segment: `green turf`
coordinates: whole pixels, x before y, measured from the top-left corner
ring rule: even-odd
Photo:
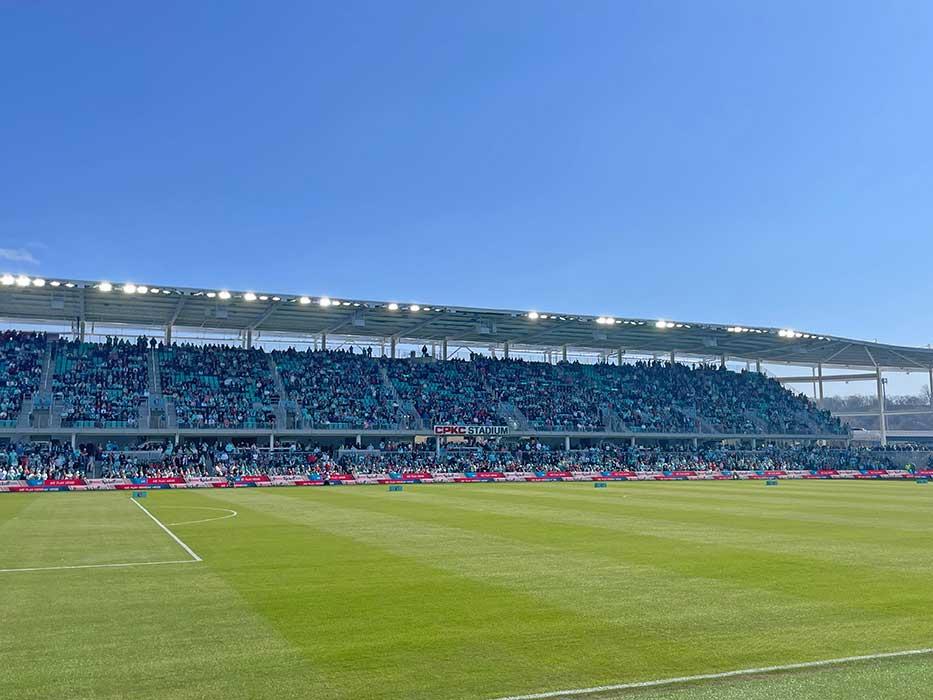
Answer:
[[[933,646],[933,490],[912,483],[784,482],[777,488],[746,482],[694,483],[613,483],[603,491],[586,484],[516,484],[408,486],[399,494],[380,487],[157,491],[142,502],[165,524],[219,517],[234,508],[238,518],[170,526],[205,561],[191,564],[0,573],[0,698],[402,698],[425,699],[480,698],[585,687]],[[185,559],[185,553],[123,493],[106,493],[4,494],[0,497],[0,569]],[[598,699],[927,698],[933,657],[917,657],[661,689],[605,693]]]

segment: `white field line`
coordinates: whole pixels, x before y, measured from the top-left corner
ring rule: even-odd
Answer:
[[[20,568],[10,568],[0,569],[0,573],[32,572],[58,570],[92,569],[99,568],[118,568],[175,564],[182,564],[195,563],[201,560],[187,559],[185,560],[158,561],[100,564],[72,565]]]
[[[193,506],[163,506],[161,507],[188,509],[209,510],[229,513],[227,515],[209,518],[168,523],[167,526],[174,526],[195,524],[221,520],[239,516],[237,511],[231,509],[215,507]]]
[[[933,648],[918,649],[847,657],[731,671],[673,678],[581,688],[521,695],[499,697],[493,700],[542,700],[586,695],[604,692],[645,688],[745,676],[846,664],[855,662],[933,654]]]
[[[131,498],[130,500],[137,506],[150,518],[180,546],[192,557],[192,560],[198,562],[203,561],[201,557],[197,555],[194,551],[179,538],[165,525],[153,515],[136,499]]]

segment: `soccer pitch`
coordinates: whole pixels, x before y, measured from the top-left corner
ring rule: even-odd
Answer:
[[[910,483],[786,481],[769,488],[758,482],[614,483],[602,490],[589,483],[421,485],[390,494],[385,487],[273,488],[154,491],[137,505],[125,492],[0,495],[0,695],[4,698],[334,698],[493,699],[933,647],[933,488]],[[933,653],[636,689],[613,689],[576,696],[595,699],[927,698],[933,670]]]

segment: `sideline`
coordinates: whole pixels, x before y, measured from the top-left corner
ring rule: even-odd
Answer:
[[[847,657],[739,670],[647,681],[554,691],[530,694],[498,697],[493,700],[541,700],[579,696],[618,690],[629,690],[728,678],[846,664],[855,662],[933,654],[933,648],[918,649]]]

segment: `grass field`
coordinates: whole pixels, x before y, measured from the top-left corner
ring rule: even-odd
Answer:
[[[933,488],[909,483],[783,482],[776,488],[748,482],[678,483],[615,483],[599,491],[585,483],[406,486],[401,494],[377,487],[157,491],[141,502],[204,561],[149,565],[191,557],[124,493],[0,494],[0,698],[350,698],[483,699],[885,652],[933,647]],[[610,691],[585,697],[689,700],[757,698],[929,698],[933,656],[918,656],[633,691]],[[139,566],[8,571],[14,569],[125,563]]]

